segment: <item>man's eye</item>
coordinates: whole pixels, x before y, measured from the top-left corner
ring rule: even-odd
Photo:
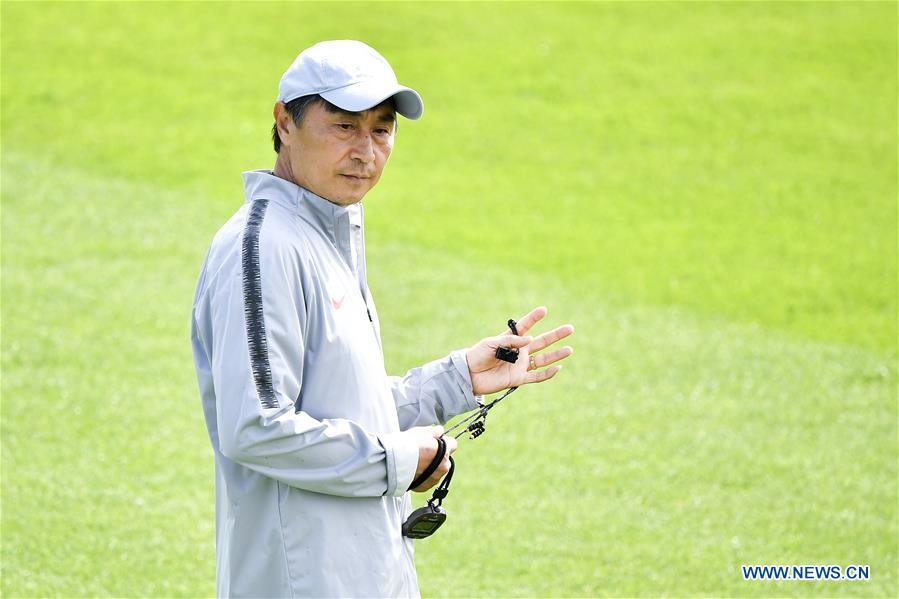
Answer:
[[[353,128],[352,124],[346,123],[338,123],[338,125],[341,129],[346,130],[350,130]]]
[[[385,135],[389,134],[389,130],[385,129],[376,129],[375,132],[376,134],[381,135]]]

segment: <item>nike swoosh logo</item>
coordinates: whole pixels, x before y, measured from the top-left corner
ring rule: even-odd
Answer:
[[[332,306],[333,306],[335,310],[339,310],[344,302],[346,298],[346,294],[345,294],[338,300],[332,297],[331,300]]]

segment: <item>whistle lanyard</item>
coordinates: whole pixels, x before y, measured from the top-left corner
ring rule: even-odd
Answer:
[[[426,505],[412,512],[403,525],[402,530],[404,536],[415,539],[426,538],[432,535],[446,520],[446,512],[442,507],[442,502],[448,494],[455,467],[454,459],[450,456],[450,470],[434,490]],[[489,411],[519,387],[511,387],[504,394],[487,404],[479,403],[478,409],[445,431],[444,436],[464,426],[453,438],[457,439],[467,432],[473,440],[486,431],[486,418]],[[409,488],[414,490],[430,478],[442,462],[447,450],[445,439],[437,438],[438,444],[438,451],[431,463],[411,484]],[[500,347],[495,352],[497,359],[512,363],[516,362],[519,355],[519,349]],[[510,319],[507,324],[514,334],[519,334],[514,320]]]
[[[448,434],[464,425],[465,428],[453,436],[457,439],[467,432],[469,433],[472,439],[476,438],[485,432],[485,423],[488,412],[502,400],[517,389],[517,387],[510,388],[501,396],[487,404],[480,404],[480,406],[474,413],[463,419],[445,431],[444,434]]]
[[[518,389],[518,387],[510,387],[504,394],[486,405],[479,402],[479,409],[471,415],[465,418],[448,429],[444,434],[448,434],[460,427],[466,425],[464,429],[455,435],[457,439],[462,436],[465,432],[469,432],[472,439],[476,438],[485,432],[486,419],[488,411],[491,409],[511,393]],[[515,363],[519,355],[519,350],[517,349],[502,347],[498,347],[495,351],[496,358],[511,363]],[[509,319],[507,323],[510,330],[517,336],[519,335],[517,328],[517,324],[515,320]]]

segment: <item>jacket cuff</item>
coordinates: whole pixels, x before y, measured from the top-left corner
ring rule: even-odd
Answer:
[[[386,454],[387,486],[385,495],[398,497],[404,495],[413,481],[418,464],[419,456],[419,447],[410,436],[399,433],[378,435],[378,439]]]

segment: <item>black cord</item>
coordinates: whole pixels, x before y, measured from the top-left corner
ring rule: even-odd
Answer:
[[[457,439],[467,432],[473,426],[478,422],[483,422],[486,418],[488,411],[510,394],[515,391],[519,387],[511,387],[501,396],[489,403],[482,406],[472,414],[465,418],[446,430],[444,434],[448,434],[460,427],[466,424],[465,428],[454,436]]]
[[[451,455],[449,459],[451,465],[448,472],[444,478],[435,489],[431,498],[428,502],[429,505],[433,507],[440,507],[444,498],[448,495],[450,485],[454,471],[454,461]]]
[[[412,481],[408,489],[411,490],[418,487],[428,480],[428,479],[439,467],[447,451],[446,441],[441,437],[437,439],[438,445],[438,449],[436,454],[432,461],[419,477]]]
[[[415,539],[426,538],[434,533],[446,519],[446,512],[441,506],[443,499],[447,497],[455,468],[455,463],[452,456],[449,456],[450,467],[448,472],[435,489],[426,506],[413,511],[403,524],[403,535]],[[511,393],[519,387],[510,387],[505,393],[487,404],[479,404],[479,408],[444,432],[444,436],[464,425],[464,429],[455,435],[456,439],[468,431],[473,439],[479,436],[485,431],[485,421],[489,411]],[[436,471],[446,453],[446,442],[441,436],[438,440],[438,453],[422,474],[412,482],[409,488],[413,489],[425,483],[430,476]],[[515,364],[518,358],[518,349],[500,347],[496,349],[496,358]],[[518,336],[517,324],[513,319],[509,319],[508,326],[513,333]]]

